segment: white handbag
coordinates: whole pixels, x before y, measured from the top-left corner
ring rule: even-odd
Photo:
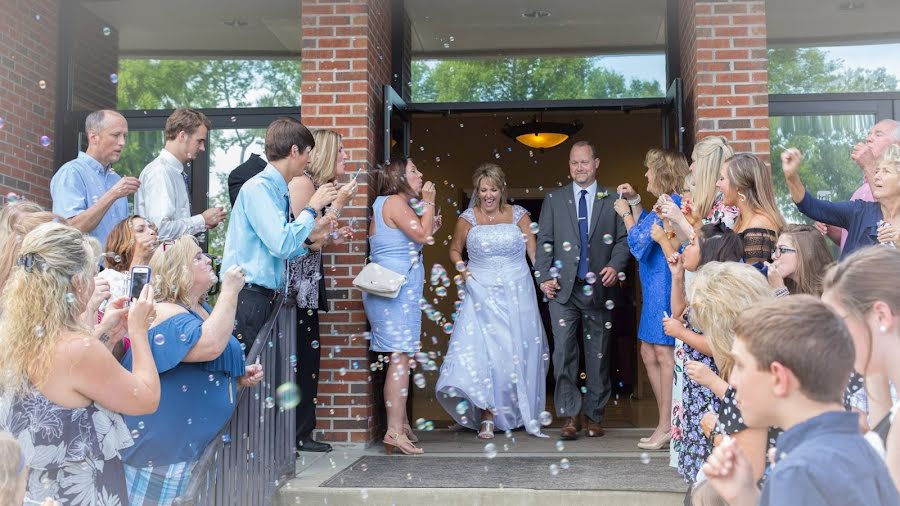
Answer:
[[[363,269],[353,280],[353,285],[357,288],[370,294],[388,298],[396,298],[399,294],[401,288],[408,280],[407,276],[398,273],[390,269],[381,266],[374,262],[369,262]]]

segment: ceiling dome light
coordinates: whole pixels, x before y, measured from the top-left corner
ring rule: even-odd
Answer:
[[[554,147],[564,142],[571,136],[578,132],[583,126],[580,121],[575,121],[571,123],[565,123],[547,122],[535,120],[531,122],[518,125],[505,125],[503,129],[504,134],[529,147],[542,149]]]

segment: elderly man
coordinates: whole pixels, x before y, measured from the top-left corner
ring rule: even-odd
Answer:
[[[114,226],[129,215],[127,197],[137,191],[140,185],[138,179],[133,177],[121,177],[111,169],[111,164],[119,160],[126,141],[128,126],[124,116],[112,110],[99,110],[88,115],[85,125],[88,142],[87,150],[79,153],[77,158],[64,164],[51,179],[51,193],[53,204],[53,212],[66,218],[69,224],[105,244],[107,236]]]
[[[864,143],[856,144],[851,153],[851,159],[863,170],[865,182],[852,195],[850,200],[861,200],[869,202],[874,202],[873,194],[869,184],[874,178],[875,168],[878,160],[883,154],[888,146],[900,142],[900,122],[890,119],[886,119],[875,124],[869,132]],[[827,231],[827,236],[843,250],[848,234],[846,230],[825,224]]]
[[[204,151],[208,131],[211,125],[209,119],[202,113],[191,109],[181,108],[175,110],[166,121],[165,132],[165,145],[158,157],[149,163],[140,174],[141,186],[135,196],[135,212],[155,224],[158,228],[160,241],[174,240],[183,235],[196,235],[208,229],[215,228],[226,216],[225,210],[217,207],[208,209],[200,214],[192,216],[191,210],[188,174],[184,170],[185,164],[195,159],[200,152]]]

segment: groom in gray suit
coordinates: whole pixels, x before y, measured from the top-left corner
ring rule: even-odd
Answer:
[[[538,252],[535,267],[535,276],[549,302],[554,342],[553,365],[556,384],[554,395],[557,416],[565,419],[560,439],[575,440],[581,428],[581,414],[586,415],[586,436],[591,437],[603,436],[602,420],[611,392],[608,351],[611,324],[610,295],[608,288],[615,284],[619,273],[625,270],[629,257],[626,227],[614,209],[615,196],[596,182],[596,172],[600,164],[594,148],[588,141],[578,141],[571,147],[569,159],[569,170],[573,183],[554,190],[546,195],[541,208],[537,238]],[[583,396],[578,387],[579,366],[577,326],[580,321],[583,327],[587,393]]]

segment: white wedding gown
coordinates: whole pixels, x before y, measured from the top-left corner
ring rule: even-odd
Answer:
[[[480,427],[482,409],[493,409],[496,428],[504,431],[524,426],[529,433],[542,437],[540,415],[545,406],[546,375],[549,363],[548,346],[537,303],[534,281],[526,260],[526,250],[522,232],[516,224],[527,211],[519,206],[513,206],[513,223],[490,225],[477,225],[473,209],[469,208],[459,216],[472,224],[466,243],[469,258],[468,269],[472,276],[465,283],[466,294],[458,314],[436,389],[438,402],[460,425],[476,430]]]

